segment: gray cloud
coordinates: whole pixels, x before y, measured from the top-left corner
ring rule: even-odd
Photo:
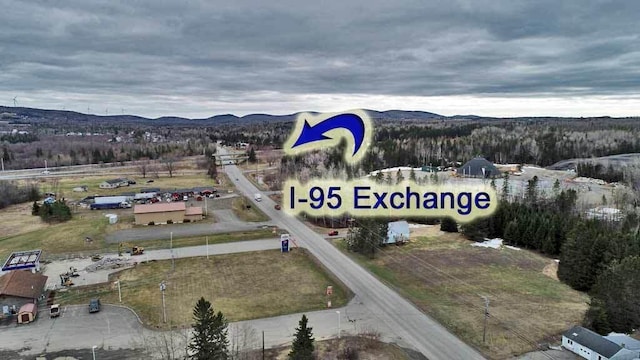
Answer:
[[[397,96],[562,96],[634,96],[640,87],[640,34],[636,22],[640,3],[635,1],[497,1],[493,0],[392,2],[377,0],[365,2],[326,1],[311,4],[289,1],[267,3],[254,0],[228,2],[212,1],[98,1],[75,0],[62,2],[0,0],[0,97],[0,103],[9,104],[11,94],[19,95],[30,106],[58,106],[65,98],[67,108],[103,107],[100,101],[109,98],[144,114],[156,114],[154,106],[180,116],[195,110],[163,107],[159,99],[169,99],[195,107],[200,114],[243,110],[248,102],[260,108],[260,100],[287,103],[285,97],[305,95],[358,94]],[[256,99],[255,93],[272,95]]]

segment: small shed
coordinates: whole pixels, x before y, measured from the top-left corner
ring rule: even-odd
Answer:
[[[32,322],[35,320],[37,313],[37,308],[35,304],[33,303],[28,303],[21,306],[19,311],[17,320],[19,324],[24,324]]]
[[[400,244],[408,241],[410,233],[408,221],[401,220],[403,221],[397,221],[388,223],[388,234],[386,239],[385,244],[396,244],[396,243]]]

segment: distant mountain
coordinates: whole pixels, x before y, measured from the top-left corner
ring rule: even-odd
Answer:
[[[153,119],[131,115],[99,115],[85,114],[72,111],[39,109],[33,108],[0,106],[0,121],[7,121],[15,123],[40,123],[55,122],[59,124],[80,125],[90,124],[99,125],[116,125],[177,126],[190,126],[194,127],[236,124],[240,125],[267,122],[293,122],[300,113],[284,115],[254,114],[239,116],[231,114],[222,114],[200,119],[196,119],[168,116]],[[374,121],[415,121],[438,120],[497,120],[502,118],[484,117],[473,115],[464,115],[446,116],[434,113],[422,111],[414,111],[392,110],[385,111],[365,110]],[[545,117],[521,117],[519,118],[503,118],[505,119],[538,120],[569,119],[573,118]],[[310,111],[305,113],[318,114]],[[609,117],[600,117],[604,119],[609,119]]]

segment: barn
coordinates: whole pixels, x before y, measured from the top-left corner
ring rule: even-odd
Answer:
[[[175,202],[165,203],[157,202],[159,203],[140,205],[135,205],[134,210],[135,224],[140,225],[158,224],[181,223],[184,221],[185,217],[186,206],[184,202]]]
[[[469,161],[457,169],[457,175],[465,177],[482,178],[492,178],[500,176],[500,172],[494,165],[494,164],[483,158],[478,157]]]

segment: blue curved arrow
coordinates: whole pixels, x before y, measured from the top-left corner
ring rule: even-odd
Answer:
[[[355,141],[355,148],[353,152],[353,156],[357,153],[364,141],[365,127],[363,119],[354,114],[340,114],[335,116],[328,118],[313,126],[310,125],[306,119],[301,133],[299,137],[293,145],[292,148],[309,143],[322,140],[331,139],[331,138],[324,135],[325,132],[339,128],[345,128],[351,132]]]

